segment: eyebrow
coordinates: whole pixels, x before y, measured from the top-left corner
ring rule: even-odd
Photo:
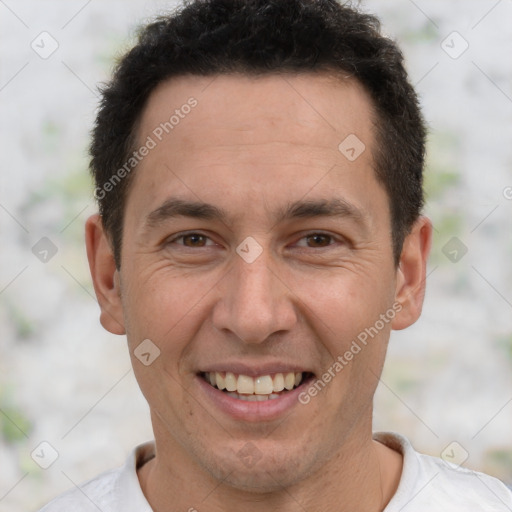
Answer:
[[[289,203],[276,211],[274,216],[277,224],[287,220],[323,217],[331,217],[350,218],[365,227],[368,215],[355,205],[341,198],[330,198],[332,199],[300,200]],[[226,211],[214,205],[202,202],[186,200],[170,197],[163,204],[146,216],[145,224],[148,229],[154,228],[173,218],[180,217],[186,217],[205,220],[216,220],[228,225],[232,219]]]

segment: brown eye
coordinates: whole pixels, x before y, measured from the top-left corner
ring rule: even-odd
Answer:
[[[184,245],[190,247],[202,247],[206,244],[200,242],[205,242],[206,238],[208,238],[203,235],[197,234],[187,234],[189,235],[184,235],[179,238],[182,238],[184,242]],[[187,239],[190,243],[186,243]]]
[[[312,247],[326,247],[330,245],[330,243],[329,243],[332,239],[333,238],[329,235],[319,233],[315,234],[309,235],[305,237],[308,241],[312,241],[313,244]]]
[[[206,237],[202,235],[196,235],[185,235],[183,238],[184,245],[186,245],[189,247],[203,247]],[[185,242],[188,240],[190,243]]]
[[[192,248],[199,248],[206,247],[210,245],[215,245],[213,242],[209,244],[207,242],[211,239],[205,235],[198,233],[193,232],[191,233],[185,233],[177,236],[167,241],[167,244],[171,244],[176,245],[181,247]]]

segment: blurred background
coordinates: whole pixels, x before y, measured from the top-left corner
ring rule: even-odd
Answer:
[[[162,1],[62,0],[1,0],[0,5],[0,102],[1,108],[0,243],[0,512],[32,511],[61,492],[105,470],[122,464],[133,446],[152,438],[148,409],[132,374],[125,338],[109,334],[101,328],[84,248],[84,220],[96,210],[88,171],[87,144],[98,101],[96,86],[109,78],[114,60],[133,43],[137,25],[176,4]],[[512,483],[512,63],[512,1],[373,0],[360,3],[363,9],[380,15],[385,33],[401,44],[412,82],[416,85],[429,127],[426,212],[433,220],[435,231],[423,316],[412,328],[392,334],[387,363],[375,399],[374,430],[393,430],[408,436],[418,451],[447,458]]]

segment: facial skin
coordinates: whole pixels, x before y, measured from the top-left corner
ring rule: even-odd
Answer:
[[[156,457],[138,472],[143,490],[154,510],[222,510],[297,510],[298,504],[310,510],[366,510],[381,510],[395,492],[401,469],[401,456],[372,439],[372,400],[380,376],[391,329],[403,329],[418,320],[423,302],[425,271],[432,230],[429,219],[420,216],[406,240],[398,269],[394,267],[388,197],[373,171],[372,149],[374,145],[371,100],[357,83],[316,74],[249,78],[241,76],[183,77],[164,82],[151,94],[137,133],[141,144],[191,96],[198,104],[138,165],[126,204],[120,272],[115,269],[112,251],[97,215],[87,221],[87,246],[92,276],[100,304],[102,326],[114,333],[127,335],[135,375],[150,407],[157,449]],[[401,310],[306,406],[296,400],[283,411],[268,416],[254,403],[231,415],[210,394],[199,372],[234,368],[246,374],[266,374],[270,368],[312,372],[318,379],[365,329],[399,302]],[[336,199],[347,202],[360,216],[276,218],[292,202]],[[226,220],[160,216],[151,224],[147,217],[170,198],[211,204],[227,213]],[[355,161],[349,161],[337,146],[350,134],[356,134],[367,148]],[[160,349],[160,356],[146,367],[134,355],[135,348],[147,338]],[[247,262],[235,251],[248,236],[256,240],[263,252],[252,262]],[[184,231],[202,236],[173,239]],[[241,454],[253,455],[250,465]]]

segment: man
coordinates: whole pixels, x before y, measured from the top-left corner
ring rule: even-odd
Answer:
[[[87,252],[104,328],[127,337],[135,375],[150,407],[155,440],[136,448],[123,467],[103,474],[51,502],[42,511],[268,511],[511,511],[512,495],[500,481],[415,452],[407,439],[395,433],[372,433],[372,400],[382,369],[390,332],[413,325],[421,313],[432,230],[431,222],[421,214],[425,131],[416,96],[407,79],[398,47],[380,34],[378,20],[330,0],[213,0],[196,2],[145,27],[136,46],[124,56],[104,91],[91,143],[91,162],[100,212],[86,221]]]

